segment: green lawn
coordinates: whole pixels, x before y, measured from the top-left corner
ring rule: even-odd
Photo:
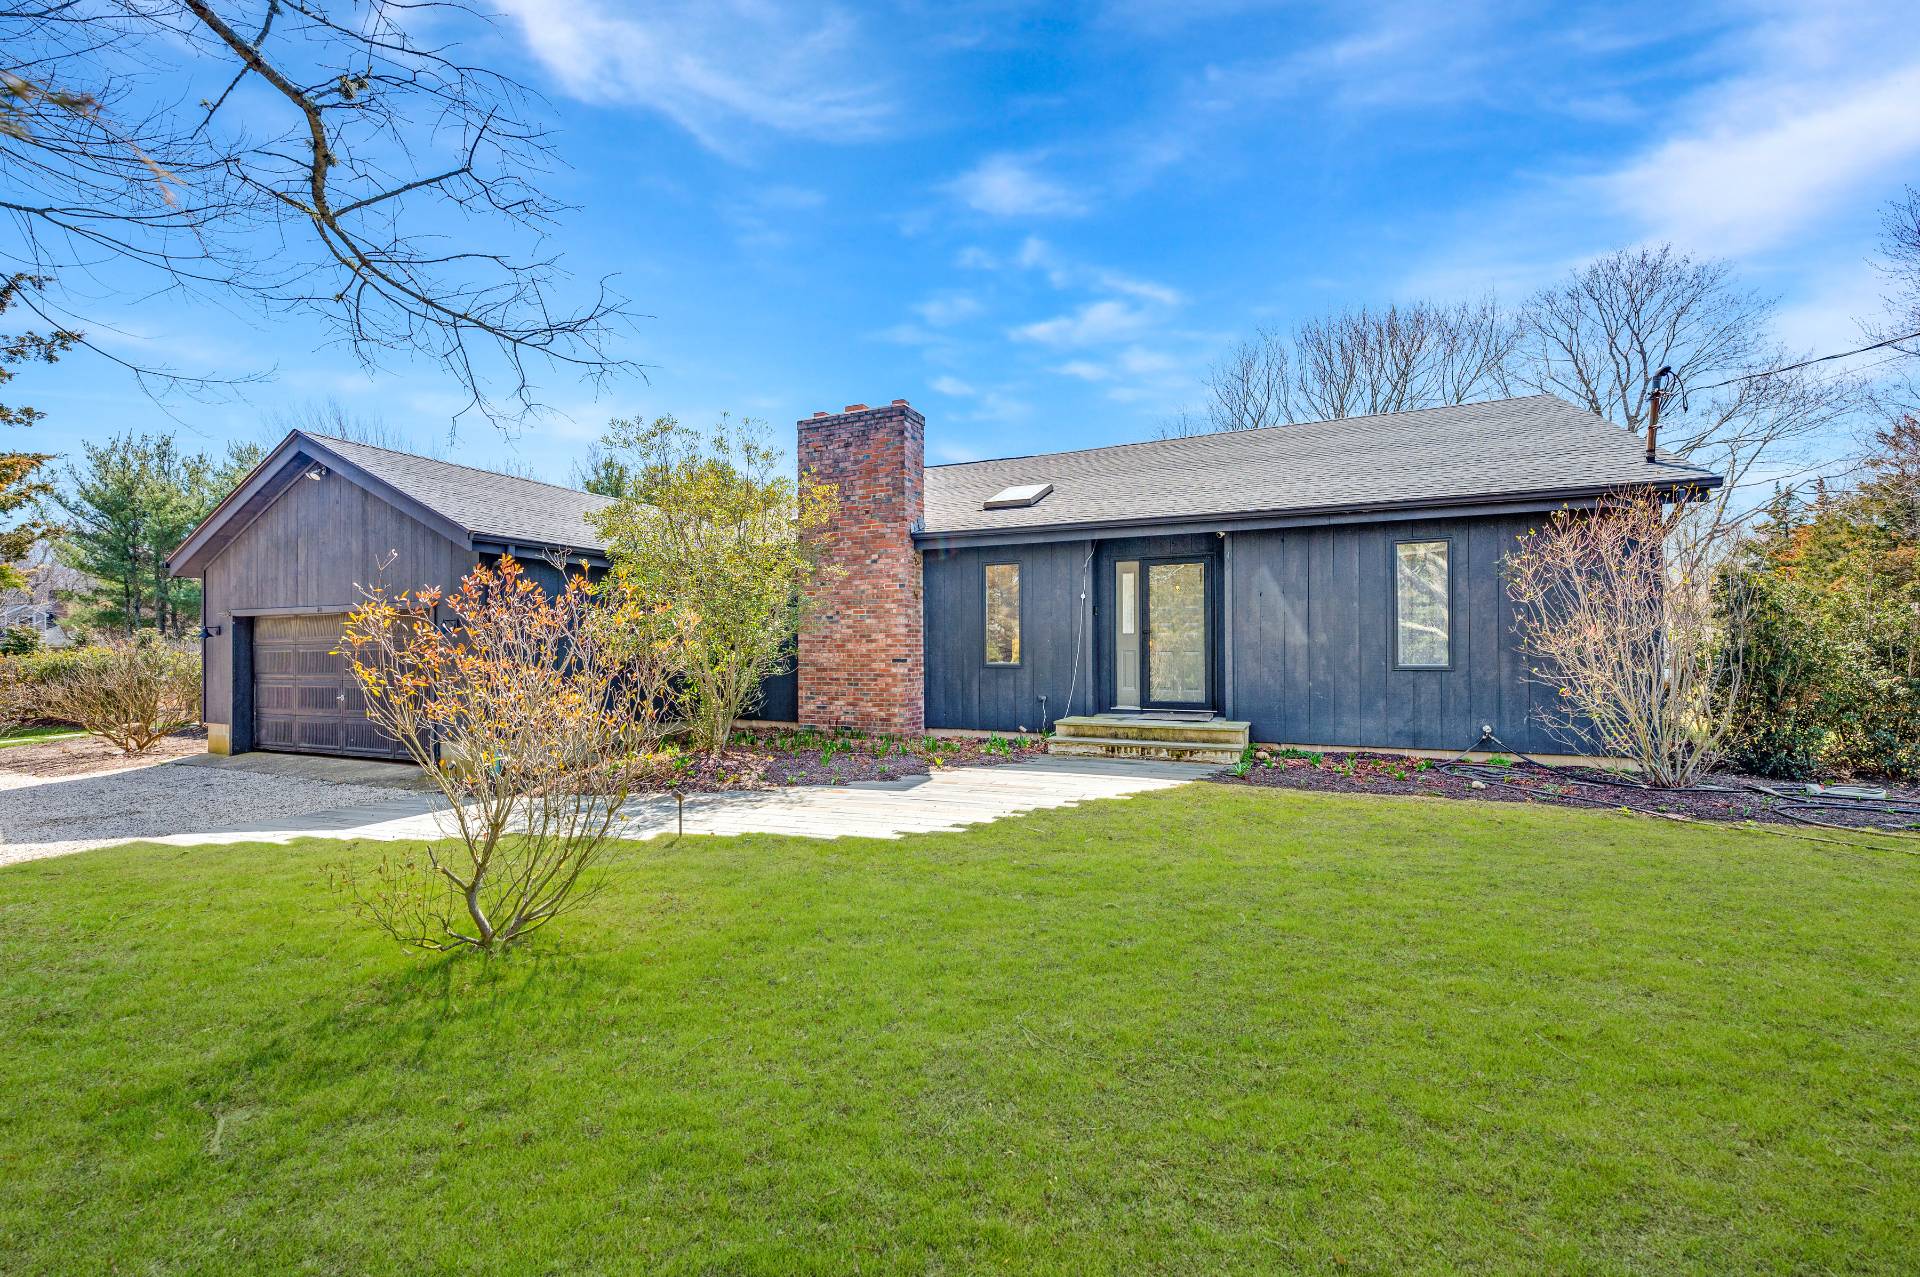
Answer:
[[[78,739],[88,735],[86,731],[67,725],[18,728],[11,732],[0,734],[0,748],[23,745],[44,743],[71,738]]]
[[[506,963],[407,956],[335,909],[319,884],[343,845],[104,851],[0,870],[0,1270],[10,1274],[1158,1271],[1913,1272],[1920,1203],[1920,857],[1617,816],[1511,806],[1342,798],[1201,786],[897,843],[698,839],[621,850],[605,897]]]

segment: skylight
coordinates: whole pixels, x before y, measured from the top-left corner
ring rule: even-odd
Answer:
[[[989,510],[1033,507],[1053,491],[1052,483],[1033,484],[1012,486],[1002,489],[984,502],[983,508]]]

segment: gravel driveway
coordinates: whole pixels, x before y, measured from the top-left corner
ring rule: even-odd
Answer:
[[[8,759],[0,756],[0,865],[75,852],[137,839],[246,829],[267,822],[328,810],[392,801],[394,789],[235,769],[217,769],[168,760],[117,770],[62,777],[44,777],[7,769]]]

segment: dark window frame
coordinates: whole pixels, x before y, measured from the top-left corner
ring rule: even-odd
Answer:
[[[1024,613],[1023,564],[1017,560],[982,561],[980,575],[981,590],[982,646],[980,650],[983,666],[992,669],[1015,669],[1023,665],[1024,647]],[[1014,572],[1014,588],[1016,597],[1014,642],[1015,658],[1009,661],[992,660],[989,648],[991,630],[989,622],[990,608],[990,589],[988,576],[992,568],[1012,568]]]
[[[1185,554],[1140,556],[1140,610],[1137,620],[1142,652],[1141,675],[1141,710],[1149,713],[1156,709],[1172,710],[1217,708],[1220,702],[1218,649],[1221,642],[1222,617],[1217,608],[1217,591],[1224,577],[1217,555],[1205,551]],[[1202,700],[1180,702],[1157,700],[1151,696],[1152,667],[1150,634],[1151,618],[1151,568],[1161,566],[1187,565],[1197,565],[1202,569],[1205,670],[1205,694]]]
[[[1445,672],[1455,669],[1453,542],[1452,536],[1409,536],[1393,539],[1389,546],[1388,583],[1392,601],[1389,641],[1391,645],[1392,667],[1395,671],[1418,672]],[[1399,550],[1402,545],[1433,545],[1445,545],[1446,582],[1442,595],[1446,611],[1446,661],[1438,664],[1410,664],[1401,661]]]

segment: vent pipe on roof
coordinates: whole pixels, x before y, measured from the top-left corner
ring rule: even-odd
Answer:
[[[1669,392],[1665,389],[1666,380],[1673,374],[1670,366],[1664,366],[1654,374],[1646,439],[1645,460],[1650,463],[1657,461],[1657,435],[1660,412],[1663,401]]]

